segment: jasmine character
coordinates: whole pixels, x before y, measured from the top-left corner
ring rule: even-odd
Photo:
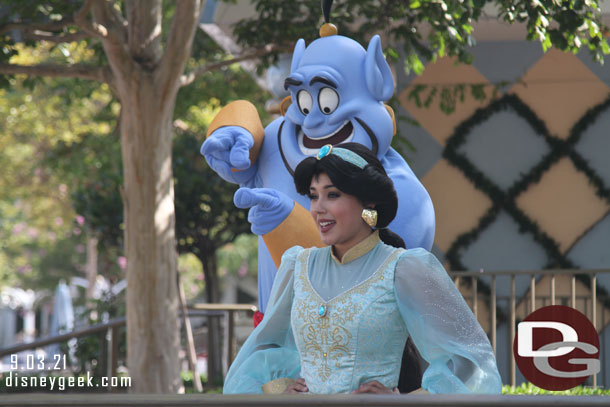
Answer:
[[[400,201],[392,181],[378,159],[365,147],[356,143],[345,143],[338,146],[323,146],[316,157],[307,158],[296,167],[294,181],[296,190],[310,200],[310,215],[325,246],[321,248],[292,247],[284,253],[272,290],[265,318],[247,339],[227,375],[224,393],[286,392],[291,393],[386,393],[396,391],[405,343],[409,337],[427,363],[421,383],[422,390],[432,393],[500,393],[501,382],[493,352],[488,339],[459,292],[437,259],[423,248],[405,250],[403,239],[388,229],[397,212]],[[235,201],[245,200],[263,218],[274,202],[268,190],[241,188],[236,194]]]

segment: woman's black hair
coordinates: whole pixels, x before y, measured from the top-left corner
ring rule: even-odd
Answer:
[[[356,143],[345,143],[337,146],[354,152],[367,161],[367,165],[362,169],[355,165],[332,153],[319,160],[313,156],[302,161],[295,169],[294,179],[297,192],[303,195],[309,195],[311,182],[313,178],[323,173],[329,177],[335,187],[347,194],[354,196],[364,205],[373,204],[378,216],[376,228],[379,229],[381,240],[388,245],[405,248],[404,242],[401,237],[387,229],[388,224],[393,220],[396,215],[398,203],[397,195],[392,181],[387,174],[381,163],[373,153],[363,145]]]
[[[345,193],[356,197],[364,205],[373,204],[378,214],[377,228],[379,229],[381,240],[388,245],[405,248],[405,243],[401,237],[387,229],[388,224],[393,220],[396,215],[398,203],[397,195],[393,184],[379,160],[369,149],[358,143],[345,143],[338,146],[356,153],[368,162],[363,169],[334,154],[330,154],[319,160],[313,156],[302,161],[295,169],[294,179],[297,192],[303,195],[309,195],[312,178],[324,173],[329,177],[335,187]],[[398,385],[399,391],[403,394],[421,388],[422,370],[422,359],[409,336],[404,348]]]

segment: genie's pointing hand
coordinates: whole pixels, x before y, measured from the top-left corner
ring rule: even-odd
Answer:
[[[243,185],[252,177],[255,172],[255,166],[250,166],[249,151],[254,144],[253,136],[244,128],[237,126],[225,126],[214,131],[206,141],[202,144],[200,152],[205,158],[211,168],[227,181]],[[239,171],[231,171],[232,168]]]
[[[243,209],[250,208],[248,215],[248,221],[252,224],[251,228],[252,232],[258,235],[263,235],[268,233],[277,227],[288,217],[294,206],[294,201],[285,194],[277,190],[266,188],[239,188],[234,195],[234,202],[236,206]]]

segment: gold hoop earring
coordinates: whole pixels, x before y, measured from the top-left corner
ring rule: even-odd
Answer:
[[[376,226],[377,222],[378,215],[376,210],[374,209],[365,208],[362,212],[362,217],[365,222],[372,228]]]

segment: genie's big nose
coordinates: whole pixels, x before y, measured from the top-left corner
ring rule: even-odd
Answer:
[[[325,116],[318,110],[316,106],[314,106],[311,111],[305,118],[303,125],[304,128],[309,129],[315,128],[323,124],[324,122]]]

